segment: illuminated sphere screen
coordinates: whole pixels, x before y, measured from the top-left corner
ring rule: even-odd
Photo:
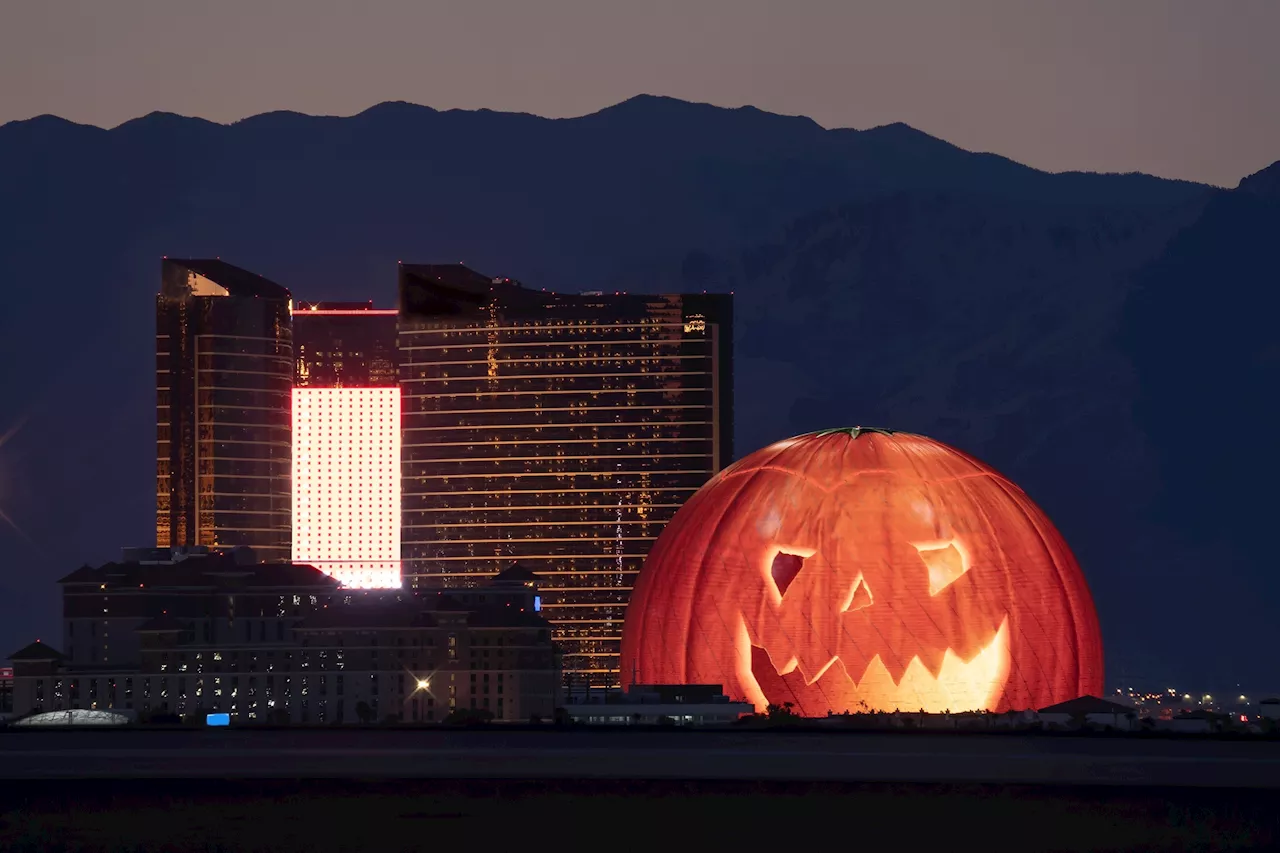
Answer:
[[[715,683],[762,709],[791,702],[796,713],[819,717],[829,712],[1018,710],[1038,708],[1103,690],[1102,646],[1094,605],[1081,570],[1060,533],[1022,490],[993,469],[961,452],[921,435],[853,427],[795,437],[759,450],[715,476],[680,509],[656,542],[635,584],[622,641],[622,672],[642,683]]]

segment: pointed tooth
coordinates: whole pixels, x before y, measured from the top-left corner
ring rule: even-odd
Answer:
[[[864,677],[867,667],[876,653],[869,638],[860,631],[866,622],[862,614],[844,613],[843,627],[835,642],[837,656],[848,676],[855,684],[860,684]]]
[[[946,649],[941,647],[941,645],[936,645],[931,648],[920,648],[917,655],[920,661],[935,679],[939,676],[946,654]]]
[[[993,627],[987,632],[976,636],[971,632],[961,632],[961,636],[952,643],[952,650],[962,661],[968,662],[994,640],[1003,620],[997,619]]]
[[[855,648],[850,644],[846,644],[839,656],[839,661],[851,681],[856,685],[860,685],[864,678],[873,655],[866,654],[860,649]]]
[[[957,640],[951,647],[952,651],[961,661],[967,662],[985,645],[979,640],[970,640],[966,637]],[[994,633],[990,636],[994,637]]]
[[[895,685],[900,684],[907,668],[913,658],[900,654],[895,654],[891,652],[881,655],[881,660],[893,681]]]

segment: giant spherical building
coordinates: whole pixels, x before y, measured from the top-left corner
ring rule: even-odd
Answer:
[[[855,427],[804,435],[761,449],[718,474],[682,507],[656,542],[637,581],[628,610],[622,645],[622,673],[643,683],[721,683],[729,694],[764,706],[791,702],[805,716],[847,711],[952,711],[1038,708],[1103,689],[1102,647],[1095,609],[1081,570],[1061,535],[1022,490],[994,470],[962,452],[923,436]]]

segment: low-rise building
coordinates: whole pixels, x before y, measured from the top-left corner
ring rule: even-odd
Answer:
[[[0,721],[6,720],[13,715],[13,667],[0,667]]]
[[[652,685],[632,684],[624,690],[588,689],[569,695],[565,710],[572,721],[591,724],[620,725],[668,724],[683,725],[723,725],[732,723],[754,711],[753,704],[743,701],[733,701],[725,694],[721,685]]]
[[[1174,715],[1171,719],[1158,721],[1156,725],[1159,730],[1188,734],[1218,732],[1230,727],[1233,719],[1228,715],[1202,709],[1198,709]]]
[[[210,713],[227,713],[233,722],[332,724],[379,721],[438,722],[458,711],[474,710],[497,720],[518,721],[553,717],[559,693],[559,666],[548,623],[537,613],[537,590],[529,572],[514,566],[478,588],[452,591],[347,590],[310,565],[254,562],[247,551],[172,554],[167,560],[149,553],[96,568],[85,567],[62,579],[66,654],[38,640],[13,654],[13,716],[75,709],[120,711],[146,719],[157,715],[201,718]]]
[[[1048,728],[1077,728],[1088,727],[1107,728],[1125,731],[1135,728],[1137,724],[1137,714],[1133,707],[1092,696],[1083,696],[1040,709],[1037,713],[1041,723]]]

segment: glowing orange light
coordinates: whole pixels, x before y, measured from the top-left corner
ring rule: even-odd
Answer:
[[[1048,705],[1103,690],[1102,649],[1096,614],[1080,568],[1053,525],[1019,488],[981,462],[926,437],[859,428],[807,435],[776,443],[737,462],[697,492],[670,522],[650,552],[630,599],[623,636],[621,669],[644,683],[717,683],[760,708],[787,701],[806,716],[848,711],[1020,710]]]
[[[311,564],[338,579],[347,588],[391,588],[400,586],[400,393],[398,388],[322,388],[302,387],[293,389],[293,560]]]

